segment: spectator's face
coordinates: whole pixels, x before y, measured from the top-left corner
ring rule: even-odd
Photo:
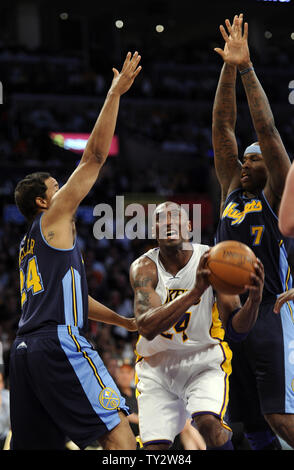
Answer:
[[[119,387],[129,387],[131,384],[134,377],[134,368],[128,365],[123,365],[117,369],[116,376],[117,383]]]
[[[4,374],[0,373],[0,390],[3,390],[5,388],[4,385],[4,380],[3,375]]]

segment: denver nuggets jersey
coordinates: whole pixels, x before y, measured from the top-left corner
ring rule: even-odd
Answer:
[[[76,242],[72,249],[59,249],[51,247],[46,241],[41,231],[41,221],[42,215],[40,214],[35,219],[20,245],[19,259],[21,299],[22,312],[18,327],[18,334],[22,335],[49,325],[66,325],[75,326],[84,331],[87,327],[88,309],[88,291],[85,271],[81,254]]]
[[[210,286],[203,294],[198,304],[190,307],[188,311],[184,313],[180,320],[167,331],[156,336],[153,340],[149,341],[145,337],[140,336],[136,346],[136,351],[139,356],[147,357],[166,350],[186,350],[200,351],[212,345],[221,342],[224,336],[224,331],[218,313],[212,288]],[[158,283],[155,290],[160,297],[163,304],[171,301],[194,287],[196,279],[196,271],[201,256],[210,247],[203,245],[193,244],[193,253],[188,263],[174,276],[167,272],[160,261],[159,256],[159,248],[151,249],[145,254],[156,264],[158,276]]]
[[[225,203],[224,208],[218,227],[216,235],[216,243],[226,240],[236,240],[248,245],[262,262],[265,270],[265,279],[263,295],[263,300],[276,296],[292,287],[292,278],[288,261],[288,255],[290,250],[291,240],[283,237],[278,228],[278,218],[272,210],[265,196],[263,191],[258,194],[256,198],[247,198],[241,188],[232,192],[228,197]]]

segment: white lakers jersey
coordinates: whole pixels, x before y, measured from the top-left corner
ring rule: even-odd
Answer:
[[[192,305],[174,325],[168,330],[156,336],[153,340],[149,341],[140,335],[136,347],[136,351],[139,356],[147,357],[166,350],[192,350],[199,351],[205,349],[211,345],[216,344],[223,340],[225,332],[221,322],[219,316],[212,287],[209,287],[203,294],[197,305]],[[161,299],[163,304],[171,301],[194,287],[196,279],[196,272],[200,258],[209,247],[205,245],[197,244],[193,244],[193,253],[187,264],[174,276],[166,271],[159,258],[159,248],[149,250],[145,255],[148,257],[156,264],[158,276],[158,282],[156,290]]]

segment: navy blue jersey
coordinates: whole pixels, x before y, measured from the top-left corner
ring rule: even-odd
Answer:
[[[288,257],[292,243],[292,240],[283,237],[278,227],[278,218],[271,208],[262,190],[255,198],[247,198],[241,188],[232,192],[228,197],[224,205],[224,209],[218,225],[216,236],[216,243],[226,240],[234,240],[239,241],[249,246],[264,265],[265,275],[265,281],[263,295],[263,299],[276,296],[292,287],[292,278],[288,261]]]
[[[46,241],[41,231],[41,213],[35,219],[21,243],[19,255],[20,282],[22,314],[19,322],[17,335],[21,335],[51,325],[66,325],[75,326],[84,332],[87,328],[88,310],[88,290],[85,271],[82,256],[76,241],[72,249],[59,249],[51,247]]]

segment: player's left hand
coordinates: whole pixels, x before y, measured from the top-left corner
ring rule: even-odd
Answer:
[[[249,297],[253,302],[260,303],[262,296],[264,284],[264,267],[262,263],[259,259],[257,259],[257,263],[255,265],[255,275],[253,272],[250,277],[251,277],[252,284],[250,285],[246,285],[245,287],[249,292]]]
[[[140,72],[142,67],[138,65],[141,59],[141,57],[136,50],[132,57],[131,52],[128,52],[123,65],[121,72],[120,72],[115,68],[112,69],[113,73],[114,73],[113,80],[111,85],[110,92],[114,92],[120,95],[126,93],[132,85],[135,79]]]
[[[223,59],[228,64],[237,66],[250,63],[250,55],[248,45],[248,23],[244,23],[244,34],[242,31],[243,18],[243,14],[234,16],[233,26],[227,18],[225,21],[227,32],[223,25],[220,25],[220,31],[225,41],[225,46],[223,50],[220,48],[213,48]]]
[[[125,318],[125,322],[124,327],[129,331],[133,332],[138,330],[137,322],[135,317],[131,317],[133,318]]]
[[[284,304],[285,303],[289,301],[294,300],[294,288],[291,289],[281,294],[280,294],[275,303],[273,310],[274,313],[279,314],[281,309]]]

